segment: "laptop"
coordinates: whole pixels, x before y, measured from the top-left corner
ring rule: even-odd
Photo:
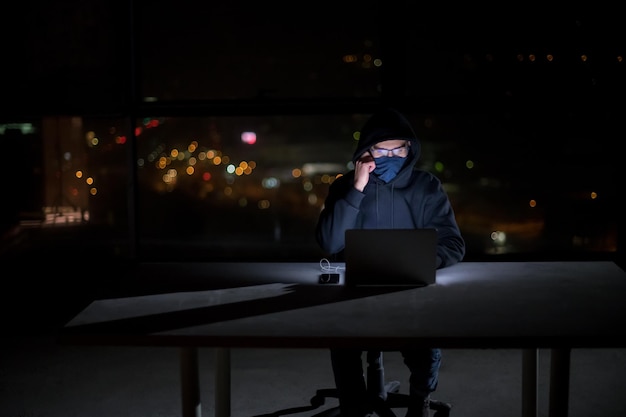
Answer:
[[[345,285],[350,286],[427,286],[436,282],[436,256],[437,234],[434,228],[422,229],[348,229],[345,233]]]

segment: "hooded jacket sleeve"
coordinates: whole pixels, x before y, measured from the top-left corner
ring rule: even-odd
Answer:
[[[322,250],[332,255],[336,254],[343,250],[345,245],[345,230],[353,228],[356,228],[360,205],[365,195],[353,187],[353,174],[352,172],[339,178],[331,184],[325,203],[324,207],[321,212],[316,227],[316,239]]]
[[[423,216],[416,214],[417,217],[423,217],[423,222],[420,227],[435,228],[437,231],[437,268],[441,268],[453,265],[462,260],[465,254],[465,242],[462,236],[456,220],[452,205],[440,181],[435,177],[430,174],[429,191],[425,195],[425,205],[423,211]]]

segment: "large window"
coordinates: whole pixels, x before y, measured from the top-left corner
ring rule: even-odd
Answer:
[[[0,134],[10,174],[2,228],[29,234],[28,244],[48,245],[69,257],[102,255],[145,260],[318,260],[322,255],[312,234],[330,182],[348,170],[359,127],[380,104],[391,104],[406,113],[424,146],[419,166],[438,175],[445,183],[468,246],[468,259],[491,257],[613,257],[623,253],[622,185],[617,148],[624,121],[626,35],[623,22],[552,19],[493,21],[486,19],[409,19],[402,5],[374,1],[273,12],[260,2],[202,3],[164,0],[115,9],[106,2],[66,4],[62,9],[51,6],[18,16],[20,42],[11,42],[10,52],[22,70],[12,65],[3,100],[11,109],[0,119]],[[404,16],[392,25],[389,15]]]

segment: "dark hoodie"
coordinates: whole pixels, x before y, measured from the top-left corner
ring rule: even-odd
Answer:
[[[411,142],[410,151],[402,168],[395,178],[386,183],[371,172],[369,181],[362,193],[354,187],[354,169],[336,179],[331,186],[316,227],[316,238],[320,246],[324,251],[341,259],[345,243],[345,230],[356,228],[436,228],[438,233],[437,268],[453,265],[462,260],[465,254],[465,244],[457,224],[452,207],[439,179],[431,173],[414,168],[421,154],[421,146],[408,120],[398,112],[392,109],[387,109],[373,115],[363,126],[352,160],[356,162],[362,154],[381,141],[396,139],[404,139]]]

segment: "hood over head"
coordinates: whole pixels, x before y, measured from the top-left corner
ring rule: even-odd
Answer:
[[[367,151],[374,145],[382,141],[389,140],[403,139],[411,142],[409,159],[417,160],[421,153],[421,147],[416,135],[410,123],[403,115],[393,108],[387,108],[372,115],[363,126],[361,130],[359,140],[353,156],[353,162],[356,162],[363,153]]]

